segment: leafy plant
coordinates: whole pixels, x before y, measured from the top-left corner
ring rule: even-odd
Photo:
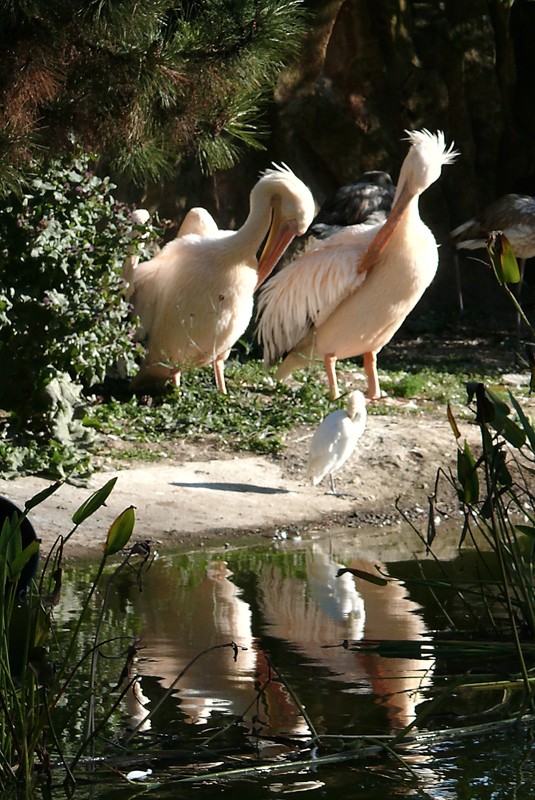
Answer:
[[[13,195],[0,202],[0,368],[3,378],[0,387],[0,407],[9,412],[0,444],[0,452],[9,450],[8,443],[18,439],[21,431],[31,431],[41,449],[50,447],[50,466],[67,470],[79,446],[87,445],[89,432],[83,428],[81,421],[83,404],[81,389],[104,379],[109,368],[119,362],[127,375],[132,369],[138,348],[134,341],[134,328],[122,289],[121,267],[132,241],[128,235],[132,227],[127,206],[116,201],[112,193],[114,187],[108,178],[99,178],[93,170],[93,161],[88,155],[80,155],[73,161],[52,163],[45,175],[34,177],[23,196]],[[150,236],[142,242],[150,244]]]
[[[129,663],[136,653],[132,643],[125,644],[124,637],[106,640],[106,644],[113,642],[119,649],[124,667],[117,684],[123,684],[117,697],[100,697],[97,679],[100,650],[104,643],[101,637],[101,625],[106,609],[111,585],[126,566],[133,566],[140,571],[147,562],[150,552],[148,546],[134,545],[109,575],[105,571],[112,557],[127,546],[134,530],[135,518],[134,508],[125,509],[110,527],[99,565],[85,597],[81,599],[79,613],[70,634],[59,642],[54,635],[53,607],[61,603],[64,547],[80,526],[104,504],[115,484],[115,477],[91,495],[73,515],[73,529],[65,536],[60,536],[47,556],[39,579],[20,586],[21,574],[38,547],[38,541],[24,541],[24,522],[28,511],[57,489],[60,484],[55,484],[26,503],[25,512],[5,519],[0,535],[0,591],[4,599],[0,621],[0,785],[3,790],[12,783],[29,787],[36,772],[50,776],[51,761],[61,759],[69,777],[81,755],[90,749],[98,732],[106,726],[125,694],[132,686],[132,680],[126,679]],[[75,713],[86,703],[86,726],[78,741],[68,743],[74,754],[69,762],[65,753],[58,718],[61,703],[66,699],[69,713]],[[91,604],[98,597],[97,590],[104,583],[97,626],[90,646],[80,647],[80,631]],[[82,674],[84,690],[81,694],[78,687]]]
[[[478,635],[488,640],[482,644],[499,657],[504,645],[516,658],[514,671],[507,686],[523,690],[520,710],[535,711],[532,640],[535,635],[535,593],[534,589],[535,555],[535,428],[518,400],[509,391],[507,400],[482,382],[472,380],[466,384],[468,403],[472,408],[480,435],[479,447],[476,451],[461,435],[455,416],[448,403],[448,418],[457,442],[456,472],[448,474],[439,469],[434,493],[431,498],[427,535],[423,537],[430,552],[439,530],[434,522],[440,510],[440,494],[444,478],[456,495],[462,509],[463,523],[459,539],[459,547],[467,543],[476,552],[478,568],[475,579],[451,578],[446,567],[442,567],[439,580],[421,580],[433,593],[442,609],[450,634],[447,638],[464,633],[468,638]],[[502,234],[492,234],[488,246],[489,256],[496,278],[531,331],[531,326],[507,284],[518,282],[519,274],[513,250]],[[439,597],[446,588],[465,610],[465,630],[460,632]],[[477,687],[495,689],[496,681],[482,679]],[[465,642],[449,642],[450,650],[457,653]],[[507,713],[508,705],[504,702],[502,712]]]

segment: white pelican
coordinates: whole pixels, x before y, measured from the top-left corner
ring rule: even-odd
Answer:
[[[365,429],[367,415],[364,395],[356,389],[348,395],[347,410],[336,410],[323,419],[313,435],[309,451],[307,474],[314,486],[318,484],[329,474],[332,494],[336,494],[333,473],[339,470],[352,454]]]
[[[162,382],[170,378],[179,386],[181,370],[185,367],[206,365],[213,362],[217,387],[225,394],[224,363],[232,346],[245,331],[252,315],[254,291],[267,277],[293,238],[305,232],[314,216],[314,201],[309,189],[285,166],[267,170],[254,187],[250,196],[250,212],[243,226],[238,231],[220,231],[206,211],[197,209],[186,218],[176,238],[170,242],[151,260],[138,266],[134,271],[132,300],[134,308],[148,337],[146,358],[133,383],[134,387],[149,381]],[[263,252],[257,263],[256,253],[269,231]]]
[[[384,221],[390,212],[394,198],[396,189],[389,174],[381,171],[374,170],[363,173],[354,183],[342,186],[332,195],[323,202],[308,232],[317,238],[325,238],[336,232],[341,228],[366,222],[370,224]]]
[[[446,147],[443,132],[433,134],[425,130],[407,132],[411,146],[402,166],[392,209],[386,222],[373,226],[364,225],[347,227],[305,252],[271,279],[260,294],[258,336],[263,345],[266,364],[272,363],[281,355],[288,353],[274,376],[282,381],[295,370],[309,365],[312,359],[322,359],[325,363],[332,398],[339,397],[335,368],[337,359],[363,355],[368,384],[366,395],[369,400],[381,397],[375,356],[389,341],[421,297],[435,275],[438,263],[438,250],[434,236],[419,216],[418,197],[440,176],[442,165],[451,163],[457,155],[452,146]]]
[[[191,234],[197,234],[201,236],[218,236],[218,227],[216,222],[207,210],[201,207],[194,207],[188,211],[179,228],[175,238],[179,238]]]

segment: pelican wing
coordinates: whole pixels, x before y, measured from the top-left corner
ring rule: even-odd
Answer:
[[[302,339],[312,325],[321,323],[344,298],[359,287],[365,279],[366,274],[357,274],[358,262],[378,231],[382,227],[382,223],[372,227],[365,224],[346,227],[302,253],[299,257],[269,280],[260,292],[257,315],[259,319],[257,335],[264,348],[264,359],[267,364],[273,363]]]
[[[139,317],[143,328],[147,332],[152,330],[156,321],[161,314],[161,309],[167,305],[167,300],[170,296],[170,280],[175,284],[177,277],[177,264],[180,264],[180,255],[185,237],[181,237],[170,242],[151,260],[138,265],[133,277],[133,290],[131,299],[135,312]]]

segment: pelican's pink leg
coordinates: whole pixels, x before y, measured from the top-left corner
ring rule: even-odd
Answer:
[[[215,358],[213,363],[214,365],[214,371],[216,383],[218,389],[222,394],[227,394],[224,376],[224,356],[220,355]]]
[[[332,400],[337,399],[340,395],[336,374],[336,368],[337,357],[331,353],[324,356],[324,363],[330,389],[330,395]]]
[[[381,395],[378,375],[376,366],[377,358],[376,352],[371,351],[363,354],[364,368],[368,381],[368,385],[366,393],[366,398],[370,400],[379,399]]]

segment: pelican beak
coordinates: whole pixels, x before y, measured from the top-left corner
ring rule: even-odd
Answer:
[[[378,260],[383,250],[390,240],[398,224],[414,195],[404,185],[386,221],[372,241],[360,261],[357,271],[358,274],[366,273],[374,267]]]
[[[282,220],[279,209],[276,206],[273,211],[272,222],[268,236],[261,255],[258,262],[257,279],[255,290],[267,279],[297,233],[296,222],[293,220]]]

